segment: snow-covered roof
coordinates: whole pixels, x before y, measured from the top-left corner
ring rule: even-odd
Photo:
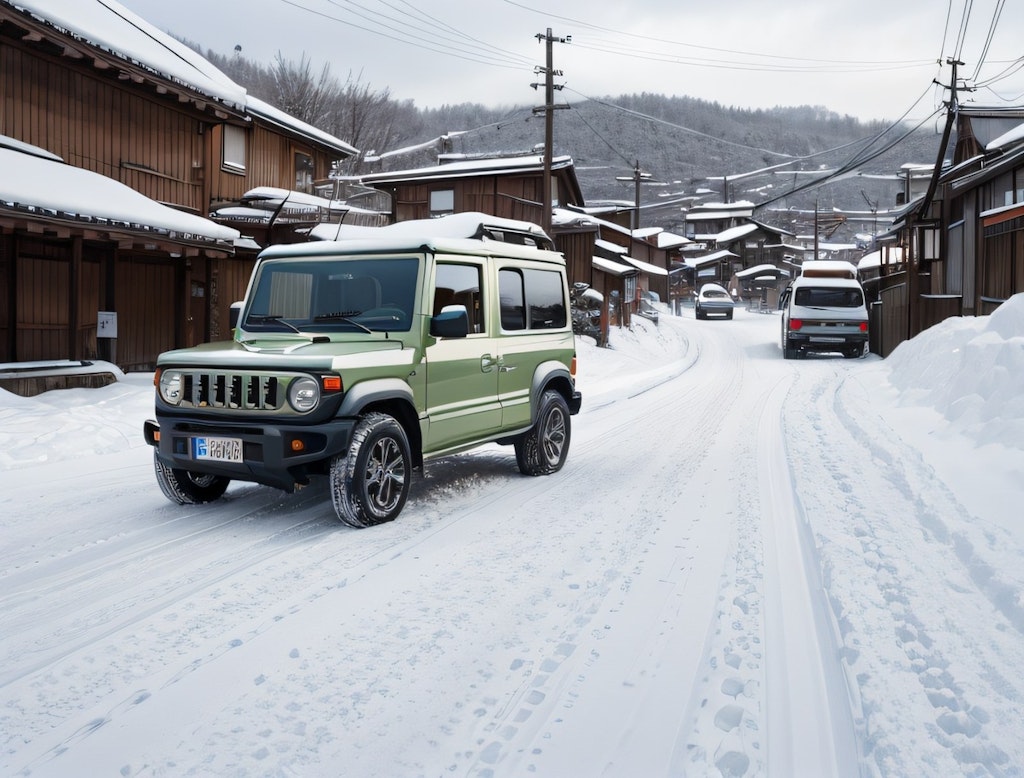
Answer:
[[[627,253],[628,249],[612,242],[602,239],[595,239],[594,243],[595,247],[605,250],[609,252],[621,255]]]
[[[739,239],[759,229],[758,224],[747,223],[721,231],[716,235],[712,237],[717,243],[728,243]]]
[[[685,217],[687,221],[721,220],[743,216],[753,216],[754,203],[747,201],[737,201],[730,203],[721,203],[709,202],[696,204],[687,212]]]
[[[770,275],[773,277],[780,275],[790,276],[789,271],[781,269],[774,265],[768,264],[761,264],[739,271],[735,274],[738,278],[755,277],[762,275]]]
[[[31,216],[62,219],[87,223],[98,229],[118,229],[136,232],[152,232],[155,236],[183,242],[191,241],[232,243],[241,236],[237,230],[219,225],[208,219],[174,209],[152,200],[116,180],[50,158],[8,148],[8,139],[0,137],[0,210],[15,210]]]
[[[260,117],[269,122],[319,141],[325,145],[344,155],[356,155],[359,151],[349,144],[315,127],[292,116],[262,100],[249,95],[246,100],[246,109],[251,113]]]
[[[650,275],[656,275],[663,276],[668,275],[667,269],[629,256],[624,255],[621,260],[623,260],[641,271]]]
[[[858,270],[862,270],[882,266],[883,250],[878,250],[864,255],[857,263]],[[889,262],[902,262],[903,258],[903,248],[898,246],[892,246],[884,250]]]
[[[637,269],[629,265],[601,257],[595,256],[592,259],[592,266],[597,269],[619,277],[638,273]]]
[[[252,96],[197,52],[155,27],[114,0],[0,0],[6,4],[29,11],[36,18],[54,28],[57,34],[72,37],[165,80],[181,85],[236,111],[244,111],[301,136],[321,143],[346,156],[358,153],[351,145]]]
[[[1002,135],[995,138],[985,146],[985,151],[993,151],[1017,143],[1024,139],[1024,123],[1022,123]]]
[[[663,231],[663,228],[659,227],[647,227],[643,228],[638,228],[631,231],[632,237],[639,239],[644,239],[655,236]]]
[[[236,109],[243,109],[247,101],[246,91],[196,52],[155,27],[114,0],[0,0],[9,5],[29,11],[38,19],[86,43],[171,81],[191,87],[202,94]]]
[[[474,158],[425,167],[378,173],[372,173],[351,177],[355,180],[365,184],[414,179],[439,179],[480,175],[486,175],[502,172],[533,171],[543,170],[543,157],[536,155],[524,156]],[[552,159],[552,169],[572,167],[573,162],[571,156],[559,156]]]
[[[377,162],[389,158],[437,148],[445,142],[451,139],[467,134],[470,131],[458,131],[447,133],[429,140],[408,146],[383,152],[378,154],[374,151],[365,155],[364,161],[369,162]]]
[[[689,257],[685,259],[685,264],[691,267],[697,267],[724,259],[728,257],[736,257],[739,255],[727,250],[720,250],[710,254],[698,257]]]
[[[692,242],[689,238],[673,233],[667,231],[663,231],[657,234],[657,244],[659,248],[665,249],[669,249],[684,245]]]

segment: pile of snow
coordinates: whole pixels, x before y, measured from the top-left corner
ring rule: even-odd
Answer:
[[[950,318],[898,346],[886,361],[889,371],[889,382],[901,393],[900,406],[924,406],[936,409],[950,424],[950,429],[972,439],[976,444],[997,443],[1024,451],[1024,396],[1020,379],[1024,372],[1024,294],[1017,294],[1001,305],[991,316]]]

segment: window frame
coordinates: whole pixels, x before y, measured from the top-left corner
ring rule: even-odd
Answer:
[[[222,133],[221,164],[222,170],[232,173],[244,175],[247,169],[247,157],[248,135],[245,128],[229,124],[224,124]]]

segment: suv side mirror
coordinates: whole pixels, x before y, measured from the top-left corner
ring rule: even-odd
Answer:
[[[238,322],[244,303],[242,302],[233,302],[229,308],[229,329],[234,330],[237,326]]]
[[[444,338],[455,338],[466,337],[469,332],[469,320],[467,308],[463,305],[449,305],[443,307],[439,313],[432,317],[430,325],[430,334],[435,337]]]

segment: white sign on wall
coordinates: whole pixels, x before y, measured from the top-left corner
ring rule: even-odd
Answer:
[[[117,312],[98,311],[97,330],[97,338],[117,338]]]

